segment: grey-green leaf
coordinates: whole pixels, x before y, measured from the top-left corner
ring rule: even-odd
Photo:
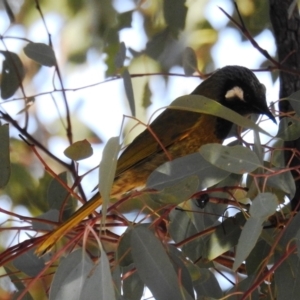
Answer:
[[[31,277],[34,277],[38,275],[42,270],[45,266],[45,264],[43,258],[39,257],[34,253],[35,249],[30,249],[17,257],[13,260],[13,264],[17,269]]]
[[[117,163],[118,154],[120,150],[119,137],[113,137],[108,140],[106,145],[103,150],[102,160],[101,160],[99,168],[99,182],[98,187],[101,195],[103,199],[103,207],[102,212],[103,218],[105,218],[107,206],[109,202],[110,198],[111,189],[114,181]]]
[[[0,51],[0,53],[4,55],[5,59],[3,62],[2,68],[1,85],[1,96],[3,99],[7,99],[14,95],[14,94],[21,85],[25,75],[25,71],[23,65],[23,64],[18,55],[12,52],[8,51]]]
[[[263,220],[258,218],[249,218],[246,223],[242,230],[242,232],[239,239],[236,251],[236,255],[233,267],[234,272],[242,263],[248,256],[254,247],[261,233]]]
[[[99,263],[95,265],[91,272],[86,277],[81,291],[81,295],[80,299],[99,300],[116,300],[112,279],[111,272],[108,259],[106,253],[102,250]]]
[[[82,299],[80,296],[86,277],[92,269],[93,269],[94,265],[90,258],[86,255],[84,251],[78,249],[60,261],[60,263],[55,273],[53,281],[50,290],[50,300],[67,299],[79,300]]]
[[[251,216],[247,221],[245,225],[242,230],[238,243],[236,251],[236,256],[235,261],[233,265],[233,270],[236,270],[240,265],[248,256],[252,250],[255,246],[260,235],[262,231],[262,225],[265,220],[271,215],[275,213],[278,203],[276,196],[270,193],[261,193],[253,200],[252,205],[249,212]]]
[[[279,203],[278,202],[277,198],[274,194],[270,193],[260,193],[252,202],[249,212],[251,216],[252,217],[259,218],[264,220],[268,218],[270,216],[275,213],[276,210]]]
[[[202,146],[199,151],[200,153],[207,161],[223,170],[237,174],[249,173],[262,166],[257,156],[254,152],[247,148],[239,145],[230,147],[228,146],[223,146],[219,144],[208,144]]]
[[[191,111],[213,115],[222,118],[240,126],[244,128],[248,128],[260,132],[269,136],[271,136],[269,133],[261,128],[252,121],[244,117],[232,110],[222,105],[218,102],[200,95],[186,95],[176,99],[170,104],[169,108],[174,108]]]
[[[117,69],[122,68],[124,64],[124,61],[126,57],[126,47],[124,42],[122,42],[121,41],[120,46],[118,53],[116,54],[115,61],[115,65]]]
[[[24,49],[24,51],[27,56],[41,65],[51,67],[56,65],[56,59],[55,54],[52,48],[52,47],[49,46],[43,43],[29,43]]]
[[[165,20],[166,22],[169,26],[172,32],[173,32],[176,36],[178,32],[184,28],[187,11],[187,8],[185,4],[185,0],[164,0],[163,3],[164,4],[163,9]]]
[[[197,58],[194,50],[190,47],[186,47],[183,54],[183,66],[185,75],[187,75],[188,76],[193,74],[197,69]]]
[[[75,142],[64,150],[64,154],[69,158],[75,161],[77,161],[85,159],[93,155],[93,148],[92,148],[90,143],[85,139],[80,141]]]
[[[141,226],[133,228],[131,235],[131,248],[133,259],[138,273],[145,284],[150,290],[156,300],[182,299],[191,300],[191,296],[186,292],[184,294],[185,298],[180,296],[183,291],[179,288],[177,275],[166,251],[161,242],[147,229]]]
[[[292,118],[288,117],[282,118],[280,121],[278,131],[276,137],[283,139],[285,141],[292,141],[298,139],[300,136],[300,121],[296,116]]]
[[[300,115],[300,90],[297,91],[286,98],[289,100],[289,101],[291,105],[295,111],[297,115]]]
[[[0,188],[2,188],[6,186],[9,180],[11,171],[10,168],[10,153],[9,132],[9,125],[7,124],[3,124],[5,125],[0,125]]]
[[[173,185],[179,183],[183,179],[188,176],[196,175],[199,180],[199,185],[198,189],[201,190],[209,187],[219,182],[228,176],[230,173],[217,167],[206,160],[202,155],[198,153],[194,153],[180,158],[175,159],[172,161],[167,162],[160,166],[153,172],[149,175],[146,186],[150,188],[157,189],[162,189]]]
[[[128,100],[132,115],[134,116],[136,115],[135,104],[133,89],[131,78],[131,77],[127,69],[125,69],[122,75],[124,86],[126,94]]]

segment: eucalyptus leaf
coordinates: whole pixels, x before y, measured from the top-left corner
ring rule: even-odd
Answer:
[[[54,225],[48,222],[44,222],[40,220],[42,220],[54,222],[58,222],[59,220],[59,211],[56,209],[51,209],[49,210],[43,214],[38,216],[34,219],[32,221],[32,227],[34,230],[41,231],[50,231],[54,229]]]
[[[296,240],[297,250],[298,259],[300,259],[300,228],[297,232],[295,238],[296,236]]]
[[[256,244],[257,241],[261,233],[262,229],[262,227],[263,219],[257,218],[249,218],[243,228],[237,246],[235,260],[233,266],[233,270],[236,271],[237,269],[243,262],[248,256]]]
[[[124,298],[127,299],[134,300],[138,300],[142,299],[143,294],[144,290],[145,287],[143,282],[137,272],[132,272],[133,268],[134,270],[134,266],[133,264],[127,267],[123,267],[123,274],[126,274],[126,272],[131,272],[130,276],[126,276],[123,281],[123,286],[122,284]]]
[[[101,255],[98,263],[94,267],[88,275],[85,280],[81,290],[81,294],[80,299],[99,300],[116,300],[112,279],[110,267],[108,259],[105,251],[101,251]]]
[[[123,82],[126,94],[129,104],[131,110],[132,116],[134,116],[136,115],[135,102],[132,83],[131,77],[127,69],[125,69],[122,75]]]
[[[206,144],[201,147],[199,151],[200,153],[207,161],[223,170],[237,174],[242,174],[251,172],[258,168],[262,166],[259,159],[254,152],[247,148],[239,145],[231,147],[225,146],[218,144]]]
[[[29,250],[20,255],[13,260],[13,264],[15,268],[16,268],[20,271],[31,277],[35,277],[36,276],[44,269],[45,265],[43,258],[39,257],[34,253],[35,249],[29,249]]]
[[[198,191],[199,181],[197,177],[198,176],[190,176],[183,179],[178,183],[174,185],[165,188],[161,191],[157,193],[150,193],[149,195],[150,199],[159,203],[170,204],[179,204],[188,199],[195,193]]]
[[[106,214],[107,206],[110,200],[111,189],[113,185],[117,164],[117,160],[120,149],[119,137],[111,137],[108,141],[103,150],[102,159],[100,163],[99,170],[99,183],[98,185],[99,191],[103,200],[102,211],[102,221],[104,221]]]
[[[168,108],[171,108],[185,110],[207,114],[216,116],[222,118],[240,126],[244,128],[248,128],[262,133],[266,135],[271,136],[269,133],[261,128],[252,121],[244,117],[232,110],[222,105],[216,101],[200,95],[188,95],[177,98],[173,101]]]
[[[75,161],[77,161],[85,159],[93,155],[93,150],[90,143],[85,139],[84,140],[75,142],[64,150],[64,154],[69,158]]]
[[[230,173],[215,166],[202,157],[199,153],[194,153],[189,155],[169,161],[158,167],[155,171],[151,173],[147,180],[146,186],[150,188],[156,189],[160,190],[174,185],[178,183],[186,177],[194,175],[198,177],[199,183],[198,190],[204,189],[216,184],[228,176]]]
[[[270,216],[274,214],[276,210],[279,203],[275,195],[271,193],[261,193],[252,201],[252,206],[251,204],[249,212],[251,216],[252,217],[253,217],[265,220],[266,219]]]
[[[277,175],[269,176],[267,179],[267,186],[269,186],[280,190],[289,195],[289,198],[293,198],[296,192],[296,188],[295,181],[290,171],[281,171],[283,172],[279,172]],[[272,170],[276,170],[278,169],[274,169]],[[269,174],[269,173],[270,172],[266,173]]]
[[[277,208],[278,204],[277,198],[273,194],[269,193],[261,193],[253,200],[252,205],[249,212],[251,216],[247,221],[245,225],[242,230],[238,243],[236,251],[236,255],[233,267],[234,272],[240,265],[248,256],[252,250],[255,246],[260,235],[262,231],[262,225],[265,220],[271,215],[275,213]]]
[[[23,80],[25,76],[25,72],[24,67],[22,62],[17,54],[9,51],[0,51],[0,52],[5,58],[2,65],[1,86],[1,96],[3,100],[7,99],[14,95],[14,94],[21,85]]]
[[[290,117],[285,117],[280,120],[278,131],[276,137],[279,138],[283,139],[285,141],[292,141],[298,139],[300,136],[300,119],[297,118],[297,116],[292,118]]]
[[[187,12],[187,8],[185,4],[185,0],[164,0],[163,3],[163,11],[165,20],[168,25],[173,33],[177,35],[179,31],[180,30],[184,29],[185,21]]]
[[[10,176],[11,172],[10,161],[10,148],[9,129],[9,125],[7,124],[3,124],[5,125],[0,125],[0,177],[0,188],[2,188],[6,186],[9,181]]]
[[[277,299],[286,299],[295,300],[299,299],[300,274],[300,260],[297,254],[292,253],[287,259],[283,260],[279,266],[274,273],[274,278],[276,286],[277,295]],[[275,252],[275,262],[281,261],[282,253]]]
[[[183,54],[183,66],[185,75],[187,75],[188,76],[193,74],[197,69],[197,58],[194,50],[190,47],[186,47]]]
[[[228,251],[237,245],[241,232],[241,227],[245,225],[246,219],[242,213],[239,213],[233,217],[228,218],[218,226],[214,232],[210,236],[205,246],[204,258],[205,257],[210,260],[214,260],[217,257]]]
[[[24,51],[27,56],[41,65],[51,67],[56,65],[56,59],[55,54],[53,50],[50,46],[43,43],[29,43],[24,49]]]
[[[161,243],[152,232],[145,228],[137,225],[133,230],[131,234],[131,244],[133,260],[139,275],[145,284],[150,290],[156,300],[181,299],[189,300],[193,299],[186,291],[182,297],[180,296],[184,289],[183,288],[179,288],[177,275],[173,266],[166,252],[166,250]]]
[[[223,295],[223,293],[219,283],[215,276],[209,269],[203,268],[199,268],[197,267],[195,276],[197,276],[197,279],[193,281],[194,288],[197,294],[197,299],[221,299]]]
[[[120,47],[118,52],[115,58],[115,64],[116,68],[122,68],[124,63],[124,61],[126,57],[126,47],[124,42],[121,42],[120,45]]]
[[[50,292],[49,300],[68,299],[78,300],[82,299],[80,295],[85,282],[85,280],[88,275],[92,270],[94,268],[94,264],[88,256],[82,250],[78,249],[70,254],[65,258],[61,260],[55,273],[53,281],[51,285]]]
[[[300,90],[299,90],[287,97],[287,101],[288,99],[291,105],[295,111],[297,115],[300,115]]]

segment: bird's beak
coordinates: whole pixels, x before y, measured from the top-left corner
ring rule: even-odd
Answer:
[[[276,124],[277,124],[277,122],[275,118],[271,112],[270,112],[268,108],[267,109],[267,110],[261,113],[265,115],[270,119]]]

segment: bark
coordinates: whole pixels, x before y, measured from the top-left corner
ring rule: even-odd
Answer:
[[[293,2],[293,0],[269,0],[270,8],[270,19],[274,30],[274,34],[277,46],[278,61],[281,62],[283,67],[293,70],[300,70],[300,19],[297,5],[290,16],[288,16],[288,11],[290,6]],[[294,92],[300,89],[300,77],[289,73],[279,71],[280,86],[279,99],[290,95]],[[300,180],[296,179],[300,175],[296,172],[292,172],[296,182],[296,195],[291,201],[291,205],[292,209],[299,209],[300,193]],[[293,148],[300,151],[300,139],[289,142],[285,142],[285,148]],[[287,112],[292,110],[288,101],[280,101],[279,108],[280,112]],[[295,157],[290,165],[292,166],[300,165],[300,158]],[[291,151],[286,151],[285,156],[288,162],[291,156]]]

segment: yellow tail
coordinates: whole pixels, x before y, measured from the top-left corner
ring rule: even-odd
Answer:
[[[38,247],[35,252],[39,255],[42,255],[51,249],[55,243],[69,231],[82,221],[85,218],[90,214],[98,207],[102,204],[102,199],[99,193],[97,193],[85,204],[78,210],[66,221],[60,225],[53,231],[49,234],[49,235]]]

